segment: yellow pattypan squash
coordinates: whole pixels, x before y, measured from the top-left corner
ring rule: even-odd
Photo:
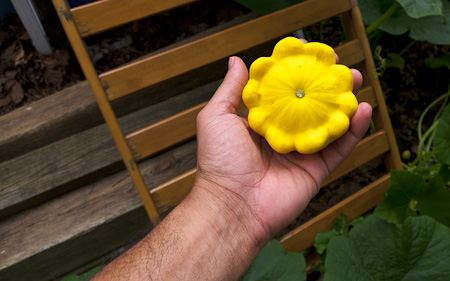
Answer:
[[[356,98],[352,92],[353,86],[353,76],[351,70],[346,66],[336,64],[335,53],[330,46],[320,43],[302,43],[299,39],[292,37],[287,37],[277,43],[271,56],[259,58],[252,63],[249,74],[249,80],[243,91],[243,101],[249,109],[248,121],[250,126],[254,131],[263,136],[274,150],[280,153],[287,153],[293,151],[297,151],[304,154],[317,152],[341,136],[348,130],[350,121],[358,106]]]

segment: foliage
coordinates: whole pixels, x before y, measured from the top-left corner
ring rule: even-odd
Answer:
[[[435,281],[447,280],[450,275],[450,229],[426,216],[407,218],[403,224],[392,224],[376,216],[372,215],[359,224],[347,235],[333,238],[330,242],[327,255],[325,281],[343,280],[347,281],[372,280],[388,280],[392,281],[401,280],[431,280]]]
[[[316,236],[314,242],[314,247],[318,254],[324,254],[328,246],[330,240],[334,237],[340,236],[348,233],[351,228],[357,225],[362,221],[363,221],[364,217],[359,217],[353,221],[349,222],[346,216],[341,213],[337,218],[333,220],[332,225],[332,229],[328,231],[319,232]]]
[[[433,44],[450,44],[450,24],[446,24],[450,17],[450,1],[433,0],[359,0],[359,4],[365,23],[370,25],[367,29],[368,34],[372,33],[378,28],[390,34],[397,35],[403,34],[407,32],[412,39],[417,40],[425,40]]]
[[[300,253],[296,253],[286,252],[278,240],[271,240],[262,250],[258,255],[253,263],[241,280],[244,281],[270,280],[289,281],[299,281],[306,280],[306,276],[305,269],[306,265],[304,256]]]
[[[73,275],[65,277],[62,281],[87,281],[91,280],[94,276],[104,268],[104,266],[98,266],[80,275]]]
[[[434,176],[431,180],[426,181],[423,176],[407,171],[392,171],[389,191],[386,194],[383,202],[378,205],[375,210],[375,214],[389,222],[400,224],[404,222],[409,216],[427,215],[431,217],[450,228],[450,194],[447,189],[441,176]]]

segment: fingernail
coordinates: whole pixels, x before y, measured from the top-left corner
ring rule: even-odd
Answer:
[[[228,69],[231,69],[234,63],[234,59],[236,59],[234,57],[230,57],[228,61]]]

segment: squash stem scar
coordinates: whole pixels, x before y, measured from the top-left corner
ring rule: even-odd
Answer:
[[[296,96],[299,98],[303,98],[305,96],[305,92],[302,90],[300,89],[296,91]]]

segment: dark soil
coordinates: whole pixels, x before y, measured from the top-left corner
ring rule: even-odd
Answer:
[[[0,20],[0,115],[61,90],[84,79],[83,75],[63,33],[55,14],[48,6],[41,7],[41,12],[46,15],[43,24],[49,32],[55,51],[51,56],[40,55],[35,52],[29,39],[17,16],[8,16]],[[100,73],[113,67],[130,61],[144,54],[164,47],[248,12],[247,9],[231,1],[202,1],[158,15],[88,39],[87,44],[96,67]],[[449,52],[449,46],[438,46],[424,42],[417,42],[403,54],[406,64],[405,69],[388,68],[380,78],[398,143],[401,152],[407,150],[412,151],[412,159],[417,148],[417,122],[421,113],[429,103],[448,90],[450,73],[447,68],[433,69],[426,67],[423,59],[443,56]],[[380,175],[386,172],[382,169],[381,160],[376,159],[349,175],[323,189],[292,227],[309,219],[373,181]],[[346,38],[342,30],[335,31],[335,27],[340,25],[340,18],[336,18],[314,26],[305,30],[308,41],[320,41],[336,46]],[[378,44],[383,47],[381,54],[384,58],[389,53],[400,53],[411,41],[408,36],[393,36],[383,33]],[[432,111],[429,118],[425,120],[425,127],[429,126],[433,118]]]

